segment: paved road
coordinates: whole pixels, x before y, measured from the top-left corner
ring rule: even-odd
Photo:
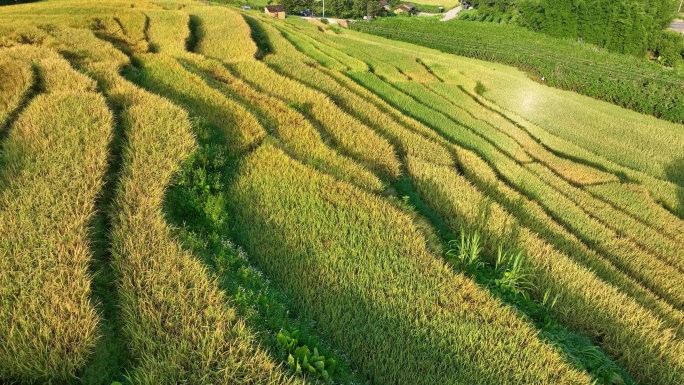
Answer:
[[[678,31],[684,34],[684,21],[676,21],[671,23],[670,28],[674,30]]]
[[[447,21],[456,18],[458,14],[462,9],[461,5],[452,9],[445,13],[445,16],[439,21]]]

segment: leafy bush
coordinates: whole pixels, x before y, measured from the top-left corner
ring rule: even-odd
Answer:
[[[277,341],[279,346],[284,349],[287,355],[287,362],[288,368],[297,374],[312,374],[317,375],[327,381],[331,378],[337,366],[337,362],[332,358],[326,359],[324,355],[319,355],[318,349],[314,348],[312,353],[307,345],[301,344],[298,338],[300,332],[296,329],[291,333],[286,330],[283,330],[277,334]]]

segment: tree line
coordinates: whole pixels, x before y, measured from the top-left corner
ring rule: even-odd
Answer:
[[[675,16],[680,0],[471,0],[469,1],[481,14],[515,14],[511,19],[521,26],[556,37],[576,39],[603,47],[614,52],[643,56],[649,51],[664,64],[669,65],[681,64],[684,53],[684,38],[680,33],[665,30]]]

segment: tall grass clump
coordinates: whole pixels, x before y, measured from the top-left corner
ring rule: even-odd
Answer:
[[[684,346],[671,329],[664,328],[661,321],[612,286],[598,279],[592,272],[578,265],[566,255],[556,250],[529,230],[521,226],[515,218],[472,186],[465,178],[449,168],[430,164],[416,159],[409,159],[408,168],[422,197],[440,216],[446,220],[452,229],[465,228],[471,232],[476,230],[481,233],[485,244],[502,244],[509,249],[518,249],[526,252],[531,283],[539,297],[545,292],[557,293],[558,297],[554,312],[555,316],[566,325],[586,334],[613,356],[636,380],[641,382],[673,385],[682,383],[684,376]]]
[[[535,384],[585,384],[590,382],[586,375],[575,371],[565,364],[554,350],[536,337],[535,331],[518,318],[513,311],[502,306],[468,278],[456,273],[427,250],[425,239],[410,217],[378,197],[322,174],[289,158],[282,151],[264,144],[241,163],[236,180],[228,194],[237,224],[236,235],[266,274],[291,297],[296,308],[310,316],[333,343],[348,352],[353,365],[372,381],[378,383],[433,384],[437,383],[464,384],[516,383]]]
[[[113,119],[102,96],[93,93],[75,92],[39,95],[31,102],[12,127],[0,153],[0,271],[0,378],[10,381],[62,382],[74,377],[83,369],[98,340],[98,315],[91,301],[91,279],[88,268],[92,254],[89,248],[89,222],[95,213],[95,201],[100,191],[107,166],[107,149],[112,136]]]
[[[128,342],[133,365],[128,377],[135,384],[202,383],[227,384],[293,384],[264,352],[255,346],[254,339],[205,267],[176,241],[162,211],[165,191],[175,173],[196,147],[187,113],[167,100],[147,93],[124,81],[112,89],[112,97],[125,103],[121,118],[125,131],[125,142],[122,158],[122,168],[113,207],[111,239],[113,264],[117,277],[124,335]]]

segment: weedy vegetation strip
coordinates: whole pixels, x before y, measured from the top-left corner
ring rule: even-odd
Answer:
[[[88,268],[92,254],[89,248],[89,222],[94,214],[96,198],[100,191],[107,166],[107,150],[112,136],[113,118],[102,96],[91,92],[76,91],[43,94],[34,98],[12,126],[0,153],[0,286],[0,379],[8,381],[26,381],[62,382],[72,378],[83,369],[98,340],[98,315],[90,299],[91,283]]]
[[[229,195],[237,224],[236,235],[266,274],[290,295],[298,309],[310,315],[332,342],[349,352],[352,363],[375,383],[446,384],[487,384],[495,382],[538,384],[577,384],[590,382],[588,377],[568,367],[551,347],[537,340],[534,330],[482,290],[471,280],[455,272],[427,250],[425,239],[410,217],[382,199],[315,171],[289,158],[281,151],[270,145],[263,145],[243,161]]]
[[[486,197],[469,183],[465,178],[447,167],[434,165],[415,159],[409,159],[409,170],[416,182],[417,189],[425,201],[446,220],[454,230],[465,228],[470,231],[480,231],[483,235],[483,243],[487,245],[502,244],[511,249],[520,249],[526,252],[526,264],[531,271],[530,278],[538,296],[548,292],[559,297],[553,311],[561,322],[590,336],[619,362],[639,382],[679,385],[684,378],[684,346],[671,329],[664,328],[662,322],[613,287],[603,282],[587,269],[582,268],[565,255],[519,224],[517,220],[496,203]]]
[[[167,100],[141,90],[122,80],[111,91],[114,98],[124,103],[122,118],[126,139],[122,157],[123,165],[113,207],[111,240],[114,270],[119,277],[119,295],[125,336],[129,342],[133,365],[128,377],[133,383],[148,384],[176,383],[255,384],[287,384],[295,382],[283,374],[272,360],[253,343],[253,338],[204,266],[176,242],[162,212],[164,193],[173,175],[196,147],[187,113]]]

